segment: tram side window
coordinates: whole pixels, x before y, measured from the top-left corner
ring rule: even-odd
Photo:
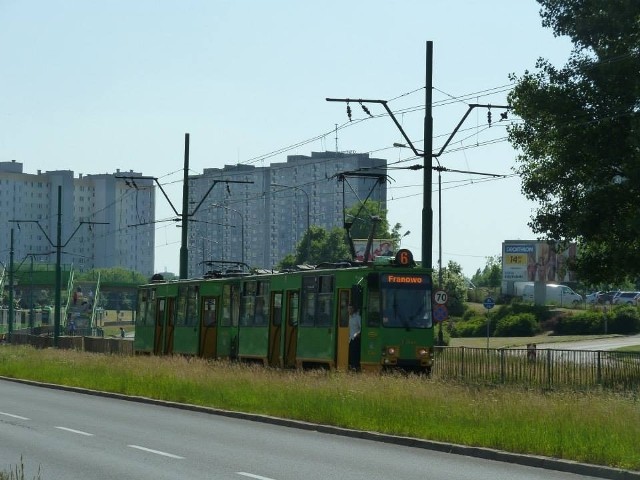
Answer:
[[[319,293],[318,298],[316,326],[327,326],[331,325],[333,301],[333,277],[326,275],[319,277],[318,287]]]
[[[149,293],[145,290],[143,290],[138,292],[138,296],[136,312],[136,324],[144,327],[147,323],[147,297]]]
[[[188,292],[187,302],[185,316],[185,326],[195,326],[197,323],[197,308],[198,290],[198,286],[189,287]]]
[[[155,322],[156,326],[161,327],[163,324],[165,316],[165,312],[166,300],[164,299],[160,299],[158,303],[158,307],[157,310],[155,317]]]
[[[318,312],[316,326],[327,326],[331,325],[332,309],[332,297],[331,293],[322,293],[318,295],[318,306],[317,310]]]
[[[282,297],[283,297],[282,293],[274,294],[273,301],[273,326],[281,326],[282,304]]]
[[[180,286],[179,289],[176,307],[176,315],[175,326],[186,326],[187,310],[187,300],[188,290],[186,286]]]
[[[297,326],[298,324],[299,297],[299,295],[295,292],[290,295],[289,300],[289,312],[288,319],[289,325],[293,326]]]
[[[254,324],[257,326],[262,326],[267,325],[268,311],[269,307],[268,302],[268,296],[258,296],[255,300],[255,307]]]
[[[256,282],[254,281],[243,283],[242,290],[242,295],[240,307],[240,325],[244,326],[253,325],[254,307],[256,288]]]
[[[205,298],[203,301],[203,322],[204,326],[209,327],[214,327],[216,324],[216,312],[217,314],[216,305],[216,298]]]
[[[302,307],[302,314],[300,322],[300,326],[314,326],[316,312],[315,310],[316,294],[312,292],[304,292],[303,302]]]
[[[366,319],[368,327],[380,327],[380,317],[381,319],[380,306],[381,303],[380,298],[380,292],[377,290],[370,290],[369,293],[367,307],[367,315]]]
[[[255,300],[253,296],[243,296],[241,301],[240,310],[240,325],[245,326],[253,324],[253,320],[254,304]]]
[[[269,304],[269,298],[270,290],[268,282],[258,282],[258,286],[256,294],[255,307],[254,324],[257,326],[263,326],[268,324],[268,318],[270,305]]]
[[[240,294],[240,290],[239,285],[231,285],[231,323],[234,327],[238,326],[239,322],[239,314]]]
[[[231,299],[231,285],[224,285],[223,290],[222,303],[222,307],[221,326],[231,326],[232,297]]]
[[[153,326],[155,322],[156,314],[156,303],[155,299],[151,298],[152,299],[148,299],[148,304],[146,310],[145,318],[143,320],[145,326]]]
[[[349,321],[348,306],[350,302],[350,292],[347,290],[343,290],[339,292],[339,323],[340,327],[348,327]]]

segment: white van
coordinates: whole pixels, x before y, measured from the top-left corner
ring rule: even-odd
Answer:
[[[544,301],[545,304],[551,304],[561,306],[574,306],[580,304],[583,300],[582,296],[573,291],[570,287],[564,285],[552,284],[546,284],[546,297]],[[534,302],[534,285],[525,285],[522,294],[523,301]]]

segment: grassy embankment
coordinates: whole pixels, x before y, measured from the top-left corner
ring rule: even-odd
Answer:
[[[239,411],[250,412],[357,429],[573,460],[640,471],[638,443],[640,436],[640,403],[637,396],[598,391],[577,393],[567,391],[545,392],[520,388],[457,384],[410,376],[383,376],[334,372],[304,372],[276,370],[183,358],[106,356],[50,349],[40,350],[17,346],[0,347],[0,375],[41,381]]]

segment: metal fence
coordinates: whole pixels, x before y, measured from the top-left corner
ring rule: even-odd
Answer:
[[[58,348],[63,349],[69,349],[97,353],[109,354],[130,355],[134,355],[133,343],[132,339],[110,338],[77,335],[75,336],[59,336],[58,341]],[[25,330],[13,332],[11,336],[11,344],[28,344],[38,348],[48,348],[54,346],[54,337],[48,333],[34,334]]]
[[[459,347],[438,347],[433,369],[434,378],[459,380],[465,382],[504,384],[515,384],[540,388],[587,388],[600,387],[609,389],[626,390],[640,387],[640,352],[596,351],[581,350],[539,349],[533,351],[526,349],[494,349]]]

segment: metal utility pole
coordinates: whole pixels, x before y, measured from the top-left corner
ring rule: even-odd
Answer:
[[[188,208],[189,200],[188,196],[189,192],[188,177],[189,173],[189,141],[190,137],[189,133],[185,133],[184,161],[183,182],[182,222],[181,233],[180,264],[180,279],[186,279],[188,274],[188,231],[186,217],[188,213]]]
[[[423,159],[424,159],[423,201],[422,220],[422,249],[421,254],[422,266],[428,268],[432,268],[433,221],[432,200],[432,162],[433,140],[432,94],[433,42],[427,41],[426,48],[426,77],[425,100],[424,139]]]
[[[7,340],[11,343],[11,338],[13,327],[15,313],[14,304],[14,230],[12,227],[10,234],[10,251],[9,274],[9,305],[8,316],[9,314],[8,323],[8,333]]]
[[[431,184],[432,180],[432,164],[433,137],[432,98],[432,76],[433,54],[433,41],[427,41],[426,66],[426,81],[424,135],[425,148],[422,152],[417,150],[387,104],[386,100],[366,99],[347,99],[325,98],[330,102],[341,102],[349,104],[349,102],[381,104],[399,129],[405,140],[416,156],[424,158],[423,168],[424,172],[422,223],[422,266],[426,268],[432,268],[433,221]]]
[[[252,181],[226,180],[214,180],[210,188],[204,195],[202,199],[192,212],[188,214],[189,196],[189,133],[185,133],[184,173],[182,212],[180,216],[182,220],[181,233],[180,266],[180,279],[186,279],[188,275],[188,225],[189,217],[194,216],[215,185],[223,182],[227,184],[232,183],[255,183]]]
[[[61,276],[61,251],[71,240],[83,224],[96,225],[101,224],[105,225],[109,222],[95,222],[81,221],[63,245],[62,240],[62,186],[58,185],[57,219],[57,235],[55,245],[51,240],[40,224],[37,220],[9,220],[13,223],[35,223],[42,232],[52,247],[56,248],[55,292],[54,335],[54,346],[58,347],[60,333],[61,319],[61,291],[62,285]]]
[[[167,200],[173,211],[177,217],[176,221],[182,221],[181,230],[180,269],[180,279],[186,279],[188,274],[188,226],[189,218],[194,216],[209,194],[215,185],[219,183],[223,183],[227,184],[234,183],[253,184],[253,181],[230,180],[213,180],[212,184],[198,204],[191,213],[188,212],[189,200],[189,141],[190,137],[189,133],[185,133],[184,165],[183,172],[183,190],[182,213],[179,213],[167,195],[162,186],[155,177],[143,176],[134,177],[121,175],[115,177],[134,180],[139,179],[151,179],[156,183]],[[145,222],[134,226],[145,225],[152,222]]]
[[[406,145],[412,150],[415,156],[423,158],[423,198],[422,221],[422,266],[426,268],[432,268],[433,222],[432,197],[432,191],[433,172],[432,159],[437,158],[442,154],[463,123],[474,108],[483,107],[489,109],[493,108],[510,109],[509,105],[492,105],[470,104],[467,111],[452,132],[449,137],[437,153],[433,153],[433,120],[432,113],[433,107],[432,102],[433,78],[433,41],[426,41],[426,77],[425,100],[424,139],[424,148],[421,152],[413,144],[387,104],[386,100],[372,99],[334,98],[325,98],[328,102],[359,103],[376,103],[382,105],[406,141]],[[461,171],[448,169],[440,166],[434,168],[439,171]],[[394,144],[394,146],[404,147],[404,144]],[[441,271],[441,259],[439,259],[440,269]],[[464,172],[472,173],[487,174],[476,172]],[[348,113],[350,116],[350,109],[348,105]]]

